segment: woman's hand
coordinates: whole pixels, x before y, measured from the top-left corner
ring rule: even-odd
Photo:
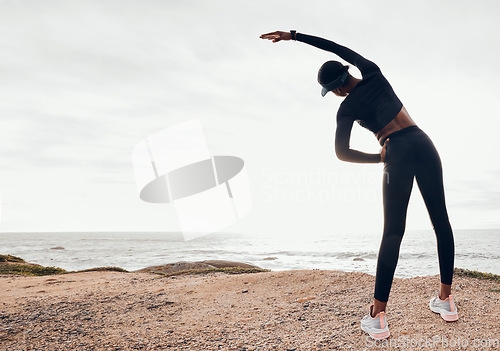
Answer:
[[[385,141],[380,153],[381,158],[381,162],[384,163],[386,159],[386,155],[387,151],[386,152],[387,144],[389,141],[388,137]]]
[[[292,38],[291,33],[289,32],[276,31],[271,33],[263,34],[259,38],[271,40],[275,43],[282,40],[291,40]]]

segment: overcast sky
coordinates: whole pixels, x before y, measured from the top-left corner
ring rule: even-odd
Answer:
[[[259,39],[260,33],[291,29],[333,40],[356,51],[378,64],[417,124],[432,138],[442,157],[449,215],[454,228],[500,228],[500,187],[499,139],[500,52],[499,1],[454,1],[431,0],[408,2],[394,0],[316,1],[138,1],[34,1],[0,1],[0,161],[1,231],[166,231],[180,229],[173,206],[143,203],[139,198],[131,161],[132,147],[152,133],[193,118],[200,118],[212,155],[235,155],[245,160],[252,190],[253,208],[249,215],[226,231],[277,235],[326,234],[349,230],[382,232],[382,164],[351,164],[337,160],[333,147],[336,112],[342,99],[329,94],[323,99],[315,76],[322,63],[337,56],[298,42],[273,43]],[[432,228],[416,184],[409,207],[408,228]],[[350,147],[367,152],[378,152],[380,148],[373,134],[355,124]]]

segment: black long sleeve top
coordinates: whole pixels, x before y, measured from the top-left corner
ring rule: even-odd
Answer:
[[[341,104],[337,113],[337,126],[335,136],[335,150],[338,158],[345,161],[360,163],[380,163],[380,154],[368,154],[350,148],[350,138],[353,122],[357,121],[360,125],[376,134],[380,130],[396,117],[403,105],[394,92],[391,86],[376,64],[348,48],[331,41],[321,38],[300,33],[296,33],[296,40],[336,54],[359,69],[362,75],[362,81],[357,84]]]

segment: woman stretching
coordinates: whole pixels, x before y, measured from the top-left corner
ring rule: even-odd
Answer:
[[[441,161],[437,151],[429,137],[416,125],[384,76],[378,66],[350,49],[328,40],[292,31],[288,32],[279,31],[261,35],[261,39],[269,39],[276,43],[282,40],[296,40],[336,54],[359,69],[362,75],[362,80],[349,75],[348,68],[337,61],[329,61],[323,64],[318,73],[318,81],[323,88],[321,92],[322,96],[331,91],[336,95],[345,98],[338,109],[335,139],[335,149],[337,157],[344,161],[362,163],[384,163],[383,188],[384,230],[378,255],[373,303],[370,307],[370,312],[361,321],[361,329],[375,339],[384,339],[390,336],[385,314],[386,307],[398,259],[401,241],[404,235],[407,209],[414,178],[415,178],[424,200],[433,225],[437,241],[441,285],[439,295],[431,299],[429,306],[432,311],[440,314],[445,321],[457,321],[458,315],[451,293],[454,262],[454,240],[445,204]],[[351,149],[349,141],[354,120],[374,133],[382,148],[380,154],[369,154]]]

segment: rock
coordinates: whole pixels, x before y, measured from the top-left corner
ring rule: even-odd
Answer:
[[[217,268],[235,267],[246,268],[255,268],[259,269],[262,268],[252,264],[240,262],[221,260],[203,260],[205,261],[200,261],[195,263],[203,263],[211,265]]]
[[[136,271],[139,272],[162,273],[166,274],[180,271],[196,269],[224,268],[231,267],[250,268],[254,268],[259,269],[261,268],[253,264],[238,262],[222,260],[205,260],[203,261],[198,261],[194,262],[186,261],[182,261],[156,266],[149,267]]]
[[[166,274],[180,271],[196,269],[202,269],[217,268],[214,266],[209,264],[196,262],[182,261],[163,265],[149,267],[136,271],[139,272],[162,273]]]
[[[354,261],[364,261],[364,259],[359,257],[357,257],[352,260]]]

